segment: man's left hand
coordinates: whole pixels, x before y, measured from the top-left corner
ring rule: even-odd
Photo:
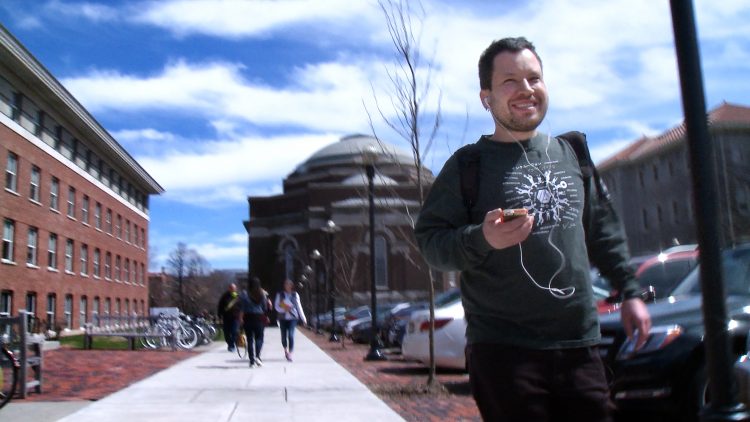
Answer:
[[[643,346],[648,338],[651,326],[651,319],[646,305],[641,298],[631,298],[623,301],[620,308],[621,314],[621,320],[627,336],[631,339],[637,329],[637,336],[635,348],[637,350]]]

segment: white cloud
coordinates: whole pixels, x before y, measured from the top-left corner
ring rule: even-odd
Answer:
[[[133,17],[134,21],[162,27],[178,35],[201,34],[230,38],[253,37],[262,36],[273,30],[306,23],[312,23],[322,27],[335,25],[342,22],[365,19],[370,6],[366,2],[342,0],[310,1],[250,1],[177,0],[147,3],[146,8]]]
[[[249,137],[236,140],[206,142],[199,145],[198,150],[192,151],[185,151],[173,149],[161,151],[160,155],[139,157],[138,162],[167,190],[163,197],[176,200],[207,205],[221,203],[225,201],[236,202],[246,201],[253,185],[281,180],[294,170],[295,166],[305,160],[320,148],[338,140],[339,135],[310,135],[280,136],[267,138]]]
[[[84,18],[96,22],[103,22],[117,19],[119,15],[119,11],[115,8],[98,3],[82,2],[66,2],[54,0],[46,4],[44,8],[46,12],[53,16],[59,17],[61,15],[76,18]]]

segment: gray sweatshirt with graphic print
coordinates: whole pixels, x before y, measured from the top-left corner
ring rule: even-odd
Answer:
[[[496,343],[535,349],[552,349],[589,346],[598,343],[600,338],[597,314],[591,287],[589,257],[625,296],[630,296],[639,288],[627,263],[629,255],[623,229],[610,204],[604,203],[594,195],[590,195],[590,224],[586,231],[583,226],[584,182],[575,152],[566,141],[538,133],[532,139],[515,143],[495,142],[484,136],[473,146],[480,151],[479,194],[470,219],[462,198],[459,167],[455,153],[446,163],[434,182],[417,221],[415,234],[424,257],[431,266],[444,271],[460,271],[462,299],[467,321],[467,338],[469,343]],[[526,208],[536,219],[530,236],[520,244],[496,251],[487,243],[482,232],[482,222],[486,212],[498,208]]]

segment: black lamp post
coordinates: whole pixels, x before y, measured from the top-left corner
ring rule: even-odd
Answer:
[[[369,242],[370,264],[371,292],[371,330],[370,349],[364,359],[367,361],[386,360],[387,359],[381,350],[382,346],[378,336],[377,305],[376,291],[375,256],[374,203],[374,168],[378,155],[375,147],[371,145],[363,149],[361,153],[368,181],[369,217]]]
[[[316,249],[315,249],[310,253],[310,257],[313,261],[315,267],[313,277],[314,282],[315,286],[315,299],[314,303],[315,313],[315,325],[314,323],[316,335],[321,333],[320,328],[319,320],[320,310],[320,305],[319,300],[320,296],[319,285],[319,277],[318,262],[322,257],[321,253]]]
[[[342,229],[332,220],[328,220],[325,225],[321,230],[328,234],[328,239],[327,246],[328,262],[326,270],[328,291],[328,296],[330,303],[331,325],[331,334],[329,338],[329,342],[338,342],[339,340],[336,334],[335,305],[335,278],[334,251],[333,242],[335,233],[340,231]]]
[[[707,377],[711,380],[708,386],[710,401],[699,415],[701,421],[749,421],[750,415],[745,406],[737,400],[734,387],[731,347],[726,328],[728,321],[725,292],[721,268],[720,240],[718,234],[720,230],[718,221],[714,216],[718,215],[716,172],[714,166],[714,154],[708,130],[701,68],[692,2],[685,0],[671,0],[671,6],[675,44],[681,85],[683,106],[692,173],[692,179],[695,196],[694,200],[701,258],[700,274],[703,304],[702,308],[705,331],[704,341],[706,360]]]

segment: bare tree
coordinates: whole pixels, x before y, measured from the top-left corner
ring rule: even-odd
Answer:
[[[200,282],[200,278],[206,275],[209,269],[209,265],[205,258],[193,249],[188,249],[184,243],[179,242],[176,249],[171,252],[167,261],[168,268],[171,274],[175,279],[176,283],[178,302],[180,308],[183,312],[194,313],[199,311],[198,306],[199,299],[205,292]]]
[[[421,108],[431,92],[432,67],[428,64],[423,66],[420,48],[420,37],[421,27],[415,32],[414,18],[420,25],[424,17],[424,10],[420,2],[408,2],[404,0],[379,0],[379,5],[383,13],[395,53],[397,65],[394,69],[387,69],[388,77],[391,83],[390,103],[395,114],[393,118],[383,110],[375,94],[375,101],[379,115],[386,125],[411,146],[416,172],[415,176],[418,189],[420,209],[424,202],[425,186],[423,174],[423,157],[427,155],[441,124],[440,94],[437,95],[437,103],[433,112],[428,114]],[[442,389],[436,377],[436,367],[434,353],[434,314],[435,279],[424,260],[419,257],[429,276],[428,294],[430,319],[429,336],[429,373],[427,383],[427,390]],[[374,125],[370,117],[370,123],[374,136],[378,139]],[[412,217],[412,228],[415,223]]]

